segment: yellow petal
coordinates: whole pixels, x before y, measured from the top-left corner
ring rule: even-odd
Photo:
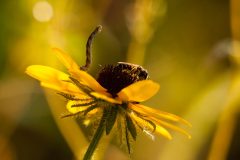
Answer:
[[[180,122],[191,127],[191,124],[189,122],[182,118],[173,114],[166,112],[161,111],[150,107],[144,106],[146,105],[136,104],[130,104],[129,107],[132,108],[132,109],[142,113],[143,114],[147,115],[154,116],[177,122]]]
[[[124,101],[130,101],[141,102],[146,100],[150,98],[154,95],[156,94],[160,87],[159,84],[156,83],[150,80],[141,80],[143,81],[139,81],[128,86],[121,90],[118,94],[119,98]]]
[[[33,66],[29,66],[26,70],[26,73],[32,77],[40,81],[42,86],[45,87],[53,89],[61,92],[74,93],[82,93],[76,86],[71,83],[65,81],[68,80],[69,80],[69,75],[50,67],[39,65],[31,65]]]
[[[167,127],[171,129],[179,132],[185,135],[190,139],[191,139],[191,135],[184,130],[178,127],[167,122],[165,122],[154,117],[149,118],[160,125]]]
[[[99,99],[101,99],[111,103],[120,104],[121,104],[121,101],[115,99],[105,95],[106,94],[102,94],[97,92],[91,92],[90,94]]]
[[[40,81],[45,82],[49,82],[61,79],[62,80],[69,80],[68,75],[64,73],[53,68],[47,66],[37,65],[31,65],[33,66],[29,66],[26,70],[26,73],[34,78],[38,79]]]
[[[57,48],[53,48],[53,52],[54,50],[56,54],[59,59],[67,69],[72,70],[78,70],[79,68],[78,64],[67,54],[61,50]]]
[[[65,53],[61,50],[57,48],[53,48],[53,49],[57,55],[57,56],[59,59],[65,66],[68,70],[71,75],[76,79],[86,85],[92,89],[96,91],[102,92],[106,92],[106,89],[101,86],[93,77],[86,72],[79,69],[81,68],[77,65],[77,64],[69,55]]]
[[[166,138],[170,140],[171,138],[172,140],[172,137],[170,133],[163,127],[160,125],[155,123],[156,127],[155,132],[158,134],[162,135]],[[131,113],[130,116],[143,128],[148,128],[146,129],[152,128],[152,126],[144,120],[139,117],[134,114],[136,113]]]
[[[107,90],[100,85],[91,75],[84,71],[78,70],[74,70],[76,71],[70,72],[71,75],[81,82],[89,87],[95,91],[101,92],[105,92],[105,94]]]
[[[155,132],[162,135],[168,139],[171,140],[172,138],[171,134],[163,127],[159,125],[156,125],[156,129]]]
[[[139,117],[133,112],[129,114],[131,117],[132,118],[143,128],[152,129],[150,128],[154,129],[153,128],[150,124],[145,121],[147,120],[144,120]]]
[[[40,82],[40,85],[43,87],[48,88],[61,92],[67,93],[72,95],[85,94],[83,93],[79,90],[78,89],[77,87],[76,89],[74,85],[70,85],[70,83],[62,82],[66,84],[57,84],[57,85],[54,83],[55,84],[51,83]]]

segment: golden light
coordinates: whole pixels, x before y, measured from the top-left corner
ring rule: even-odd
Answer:
[[[49,21],[52,18],[53,14],[53,10],[51,4],[50,4],[46,1],[38,1],[40,2],[36,2],[33,8],[33,17],[37,20],[41,22],[45,22]]]

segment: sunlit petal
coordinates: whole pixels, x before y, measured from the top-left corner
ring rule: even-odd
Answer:
[[[76,70],[72,72],[69,73],[78,80],[82,82],[84,84],[88,86],[92,89],[99,92],[105,92],[105,94],[107,90],[100,85],[91,75],[84,71],[78,70]]]
[[[129,115],[144,129],[150,130],[153,129],[151,130],[155,129],[149,124],[151,123],[147,123],[147,121],[142,119],[135,114],[133,113]],[[155,133],[162,135],[168,139],[172,139],[172,136],[171,135],[165,128],[158,124],[156,124]]]
[[[91,92],[91,96],[92,95],[97,98],[104,100],[108,102],[117,104],[121,104],[121,101],[119,101],[110,97],[105,95],[106,94],[102,94],[97,92]]]
[[[161,135],[162,135],[168,139],[171,140],[172,138],[171,134],[163,127],[159,125],[156,125],[156,128],[155,132]]]
[[[161,111],[150,107],[144,106],[146,105],[136,104],[130,104],[129,106],[130,108],[139,112],[143,114],[146,114],[154,116],[165,119],[177,122],[180,122],[187,125],[191,127],[191,124],[189,122],[182,118],[173,114],[166,112]]]
[[[66,74],[53,68],[47,66],[37,65],[31,65],[33,66],[29,66],[26,70],[26,73],[32,77],[38,79],[39,81],[48,82],[55,81],[56,79],[59,80],[59,79],[64,80],[68,80],[69,78],[67,77],[70,77]]]
[[[53,48],[53,52],[54,50],[58,58],[63,64],[67,69],[72,70],[78,70],[80,68],[76,62],[67,54],[63,51],[58,48]]]
[[[142,102],[147,100],[152,97],[152,96],[156,94],[160,87],[159,84],[156,83],[150,80],[141,80],[143,81],[139,81],[128,86],[121,90],[118,94],[119,98],[124,101],[131,101]]]
[[[42,86],[56,90],[61,92],[74,93],[82,93],[76,86],[71,83],[65,81],[69,80],[69,75],[50,67],[39,65],[31,65],[33,66],[29,66],[26,70],[26,73],[32,77],[40,81]]]
[[[77,65],[77,64],[69,55],[65,53],[61,50],[57,48],[53,48],[53,49],[57,55],[57,56],[59,59],[65,66],[68,70],[71,75],[78,80],[84,84],[88,86],[94,90],[97,91],[102,92],[106,92],[106,89],[101,86],[93,77],[86,72],[79,69],[81,68]]]
[[[179,132],[185,135],[190,139],[191,139],[191,135],[184,130],[176,126],[171,124],[158,119],[154,117],[149,118],[158,124],[166,127]]]
[[[155,129],[154,126],[153,126],[149,123],[146,121],[145,121],[132,112],[130,115],[132,119],[133,119],[142,130],[145,134],[153,140],[155,139],[155,136],[153,134]]]
[[[42,82],[40,82],[40,85],[43,87],[48,88],[61,92],[73,95],[76,95],[74,96],[79,95],[79,96],[81,95],[85,95],[85,93],[81,91],[74,85],[70,83],[64,82],[57,84]]]

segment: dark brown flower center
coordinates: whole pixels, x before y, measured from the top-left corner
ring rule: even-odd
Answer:
[[[104,67],[103,67],[98,76],[97,80],[103,87],[107,89],[110,94],[114,97],[116,97],[118,92],[122,89],[131,84],[138,81],[147,79],[148,77],[148,72],[142,67],[138,65],[127,63],[122,62],[118,62],[118,64],[116,65],[107,65]]]

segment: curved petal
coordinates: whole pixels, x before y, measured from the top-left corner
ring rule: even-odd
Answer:
[[[59,79],[64,80],[69,80],[68,75],[60,71],[53,68],[47,66],[37,65],[32,65],[28,67],[27,66],[26,73],[29,75],[34,78],[39,80],[40,81],[45,82],[49,82],[59,80]]]
[[[106,92],[106,89],[101,86],[93,77],[86,72],[79,69],[81,68],[77,65],[77,64],[69,55],[65,53],[61,50],[57,48],[53,48],[53,49],[55,52],[60,61],[63,63],[68,70],[71,75],[78,80],[89,87],[96,91],[102,92]]]
[[[174,125],[164,121],[160,119],[158,118],[160,117],[155,117],[154,113],[152,112],[153,113],[142,111],[141,109],[137,108],[133,104],[129,104],[129,108],[132,109],[137,112],[144,115],[148,119],[153,122],[156,126],[156,132],[157,132],[161,134],[165,134],[166,137],[169,134],[167,130],[165,129],[168,128],[169,128],[176,131],[181,133],[185,135],[190,139],[191,139],[191,135],[184,130]],[[147,106],[143,106],[144,108]]]
[[[138,124],[144,129],[146,128],[148,130],[152,128],[152,126],[148,123],[134,114],[135,113],[131,113],[130,115],[137,123]],[[171,135],[165,128],[158,124],[154,124],[156,125],[155,131],[156,133],[161,135],[170,140],[171,138],[172,140],[172,136]]]
[[[165,122],[154,117],[149,118],[151,119],[160,125],[164,126],[171,129],[181,133],[188,137],[190,139],[191,139],[191,135],[184,130],[178,127],[167,122]]]
[[[166,112],[161,111],[150,107],[144,106],[146,105],[136,104],[130,104],[129,107],[134,110],[143,114],[152,116],[156,116],[156,117],[165,119],[177,122],[180,122],[186,125],[191,127],[191,124],[189,122],[182,118],[173,114]]]
[[[80,68],[76,62],[67,54],[58,48],[53,48],[53,52],[54,50],[58,58],[63,64],[67,69],[72,70],[78,70]]]
[[[66,82],[62,82],[62,85],[60,82],[59,84],[53,83],[55,84],[51,83],[40,82],[40,85],[43,87],[52,89],[56,91],[62,92],[68,94],[76,96],[85,95],[85,93],[81,91],[74,85],[70,83]]]
[[[97,98],[104,100],[108,102],[117,104],[121,104],[121,101],[115,99],[105,95],[106,94],[102,94],[97,92],[91,92],[90,94]]]
[[[150,80],[141,80],[143,81],[139,81],[128,86],[121,90],[118,94],[119,98],[124,101],[129,101],[142,102],[147,100],[152,97],[152,96],[156,94],[160,87],[159,84],[156,83]]]
[[[65,82],[69,80],[69,75],[50,67],[39,65],[31,65],[33,66],[29,66],[26,70],[26,73],[32,77],[40,81],[42,86],[62,92],[71,93],[82,93],[76,86],[71,83],[67,82]]]
[[[89,87],[95,91],[107,93],[107,90],[100,85],[91,75],[84,71],[79,70],[75,70],[75,71],[70,72],[71,75],[81,82]]]
[[[161,135],[162,135],[168,139],[171,140],[172,138],[171,134],[163,127],[159,125],[156,125],[156,131],[155,132]]]

